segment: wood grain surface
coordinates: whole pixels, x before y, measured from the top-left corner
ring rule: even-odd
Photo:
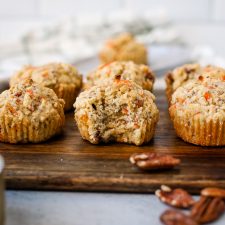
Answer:
[[[52,139],[47,142],[39,144],[14,145],[0,143],[0,153],[4,156],[6,164],[5,173],[6,185],[8,189],[35,189],[97,191],[124,192],[152,192],[162,184],[164,184],[174,187],[183,187],[193,193],[197,193],[201,188],[210,186],[225,187],[225,148],[213,148],[199,147],[184,142],[176,136],[168,116],[166,97],[163,91],[158,91],[154,94],[157,96],[157,104],[160,110],[160,120],[158,124],[154,139],[147,145],[140,147],[123,144],[113,144],[94,145],[82,140],[76,127],[73,118],[73,112],[66,115],[66,124],[63,135]],[[172,170],[149,173],[140,171],[131,165],[128,159],[132,153],[150,151],[171,154],[180,158],[182,162],[180,166]]]

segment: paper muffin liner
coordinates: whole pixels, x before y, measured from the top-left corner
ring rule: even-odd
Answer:
[[[155,131],[156,125],[158,121],[157,119],[157,121],[149,123],[148,124],[144,138],[143,144],[144,143],[148,143],[153,138]]]
[[[56,90],[54,90],[58,97],[63,99],[65,102],[64,111],[68,111],[72,109],[73,107],[73,105],[80,91],[80,88],[73,86],[63,86]]]
[[[184,114],[183,116],[179,116],[175,113],[173,111],[177,109],[171,109],[170,112],[171,118],[173,122],[174,127],[176,131],[177,135],[185,141],[194,144],[204,146],[224,146],[225,144],[225,121],[221,120],[222,119],[208,120],[205,116],[205,118],[197,116],[193,117],[193,115]]]
[[[47,140],[55,135],[59,134],[61,131],[65,120],[64,115],[62,115],[59,120],[57,117],[57,119],[53,117],[47,120],[47,119],[42,122],[40,121],[38,125],[38,126],[31,123],[31,122],[28,118],[24,118],[23,120],[16,123],[15,118],[13,119],[14,118],[8,116],[4,116],[0,117],[0,128],[1,126],[0,135],[0,141],[2,142],[17,143],[29,143],[27,142],[35,143],[42,142]]]
[[[170,103],[172,98],[173,90],[173,86],[172,88],[173,80],[172,75],[169,71],[169,73],[167,73],[165,77],[166,87],[166,94],[168,101],[169,105]]]

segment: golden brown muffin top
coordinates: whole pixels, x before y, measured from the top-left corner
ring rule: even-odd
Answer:
[[[27,79],[15,85],[9,89],[5,91],[0,94],[0,115],[1,115],[14,117],[16,122],[16,120],[21,120],[25,118],[28,118],[34,121],[42,121],[46,119],[50,116],[54,117],[54,115],[59,114],[64,114],[63,110],[64,104],[64,100],[58,98],[55,93],[52,89],[41,86],[35,83],[29,79]]]
[[[115,79],[124,80],[131,80],[142,87],[143,88],[147,90],[152,90],[153,85],[155,77],[152,71],[148,66],[141,64],[136,64],[130,61],[116,61],[111,63],[102,65],[92,72],[88,74],[87,79],[86,88],[88,88],[95,85],[107,85],[112,84],[112,83]]]
[[[206,78],[208,79],[193,80],[180,87],[173,93],[172,98],[170,110],[175,110],[180,116],[184,113],[188,113],[190,117],[194,116],[198,116],[202,117],[206,119],[218,118],[224,120],[225,118],[225,82],[218,79],[210,78]]]
[[[71,65],[63,63],[52,63],[41,66],[33,67],[31,66],[25,67],[21,70],[16,73],[11,79],[10,86],[14,85],[15,84],[28,77],[32,79],[33,81],[37,83],[53,89],[57,88],[61,85],[71,85],[80,87],[82,82],[82,78],[81,76],[78,72],[76,68]]]
[[[199,64],[186,64],[180,67],[175,68],[170,74],[173,81],[172,86],[173,90],[175,90],[182,85],[188,81],[195,78],[196,74],[199,74],[201,72],[201,68]]]
[[[203,67],[198,64],[186,64],[182,66],[175,68],[170,74],[172,81],[172,87],[174,91],[179,87],[183,85],[191,80],[195,79],[212,78],[216,79],[225,80],[225,71],[223,68],[215,66],[210,65]]]

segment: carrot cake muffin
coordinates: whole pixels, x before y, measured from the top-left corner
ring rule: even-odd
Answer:
[[[117,142],[130,143],[137,145],[149,142],[153,137],[156,124],[159,116],[159,112],[154,102],[155,98],[151,92],[144,90],[138,85],[131,81],[127,80],[120,80],[118,79],[110,85],[101,85],[95,86],[81,93],[76,100],[74,105],[75,109],[75,119],[82,137],[92,143],[97,144],[101,142],[108,142],[113,141]]]
[[[180,67],[174,69],[173,71],[168,73],[165,78],[167,87],[166,88],[166,92],[169,102],[171,99],[172,93],[179,87],[183,85],[191,80],[196,79],[213,78],[223,80],[225,80],[225,71],[223,68],[210,65],[205,67],[202,67],[198,64],[187,64]]]
[[[138,64],[147,64],[148,61],[147,56],[147,51],[146,47],[142,44],[137,42],[134,37],[130,34],[129,33],[125,33],[107,41],[104,46],[100,52],[99,56],[101,61],[103,64],[108,63],[115,61],[132,61]]]
[[[188,81],[192,79],[194,79],[195,75],[200,73],[201,69],[200,65],[198,64],[186,64],[184,65],[176,68],[172,71],[167,74],[165,78],[166,84],[166,91],[167,97],[169,101],[170,102],[172,94],[176,89],[184,84]]]
[[[207,146],[218,146],[225,145],[225,83],[218,79],[207,78],[207,79],[194,80],[187,83],[180,87],[173,93],[171,103],[169,110],[170,115],[174,125],[177,135],[185,141],[198,145]]]
[[[65,103],[65,112],[72,108],[76,98],[79,93],[82,86],[82,76],[78,72],[76,68],[68,64],[60,63],[51,63],[46,65],[37,67],[25,67],[20,71],[19,71],[11,78],[10,83],[10,87],[17,83],[29,77],[35,82],[49,88],[53,89],[58,97],[64,99]]]
[[[141,64],[136,64],[131,61],[116,61],[111,63],[102,65],[98,67],[95,71],[91,72],[87,77],[87,83],[85,84],[85,88],[87,88],[91,87],[95,85],[107,85],[111,83],[116,79],[127,80],[131,80],[142,87],[142,88],[150,91],[152,90],[155,76],[149,67],[145,65]]]
[[[0,94],[0,142],[19,143],[26,143],[30,142],[35,143],[41,142],[47,140],[61,131],[64,123],[64,100],[58,98],[54,92],[54,91],[41,85],[35,84],[29,79],[12,86],[10,89],[5,91]]]

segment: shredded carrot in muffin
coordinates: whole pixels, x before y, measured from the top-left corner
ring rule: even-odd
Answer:
[[[185,99],[181,98],[176,99],[178,100],[178,102],[182,104],[183,102],[184,104]]]
[[[225,76],[223,76],[222,79],[222,81],[225,81]]]
[[[33,91],[32,90],[28,90],[25,92],[27,92],[31,95],[33,95]]]
[[[204,96],[207,102],[211,97],[212,97],[210,92],[206,92],[204,95]]]
[[[122,113],[127,115],[128,113],[128,109],[127,108],[123,108],[122,111]]]
[[[115,79],[116,83],[119,84],[124,84],[131,85],[131,82],[129,80],[125,80]]]

